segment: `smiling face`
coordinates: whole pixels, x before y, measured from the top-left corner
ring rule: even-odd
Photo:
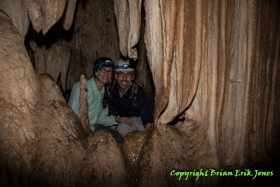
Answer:
[[[134,73],[131,71],[120,71],[115,74],[115,78],[117,79],[117,82],[121,89],[123,89],[123,90],[130,86],[130,84],[134,79]]]
[[[112,67],[101,67],[103,68],[98,68],[94,73],[96,78],[97,76],[98,78],[101,82],[105,84],[109,82],[112,77],[112,71],[113,73]]]

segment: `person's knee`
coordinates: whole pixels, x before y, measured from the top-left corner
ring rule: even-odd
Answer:
[[[110,128],[108,128],[108,130],[114,138],[116,141],[116,142],[121,143],[123,142],[123,136],[117,131]]]
[[[114,137],[117,143],[122,143],[123,141],[123,136],[122,135],[118,133],[119,134],[114,136]]]
[[[121,143],[123,142],[123,137],[118,131],[106,126],[100,125],[99,126],[96,130],[96,131],[101,130],[105,130],[109,132],[113,137],[116,141],[116,142]]]
[[[116,129],[122,136],[123,138],[129,131],[127,126],[129,125],[125,124],[122,123],[118,125]]]

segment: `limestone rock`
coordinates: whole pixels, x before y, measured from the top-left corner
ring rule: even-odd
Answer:
[[[78,116],[83,127],[88,134],[91,134],[90,126],[88,118],[88,114],[87,99],[86,82],[87,80],[83,74],[80,77],[80,94],[79,103],[80,107]]]

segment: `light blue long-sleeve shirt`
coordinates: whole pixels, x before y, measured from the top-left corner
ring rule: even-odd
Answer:
[[[99,88],[97,88],[93,78],[89,79],[86,84],[87,92],[87,97],[88,113],[88,117],[90,125],[90,129],[94,132],[95,128],[93,125],[98,124],[106,126],[111,126],[115,124],[119,124],[115,121],[115,116],[108,116],[108,111],[109,113],[108,105],[104,110],[102,104],[102,103],[104,95],[104,86],[101,91],[100,93],[98,89]],[[74,84],[68,103],[68,104],[73,110],[76,114],[77,115],[78,115],[80,106],[79,104],[80,88],[80,82],[78,82]]]

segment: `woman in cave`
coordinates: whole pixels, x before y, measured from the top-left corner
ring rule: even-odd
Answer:
[[[123,137],[118,132],[113,129],[108,127],[120,123],[127,123],[132,125],[132,121],[131,118],[126,117],[112,116],[108,116],[108,100],[109,102],[108,93],[108,83],[111,80],[114,68],[114,63],[110,58],[102,57],[95,60],[94,64],[93,71],[94,76],[86,82],[87,96],[88,114],[88,118],[90,126],[90,129],[92,132],[103,129],[109,131],[118,143],[120,143],[123,141]],[[73,110],[77,116],[79,114],[80,104],[79,104],[80,90],[80,81],[74,84],[69,100],[68,104]]]

